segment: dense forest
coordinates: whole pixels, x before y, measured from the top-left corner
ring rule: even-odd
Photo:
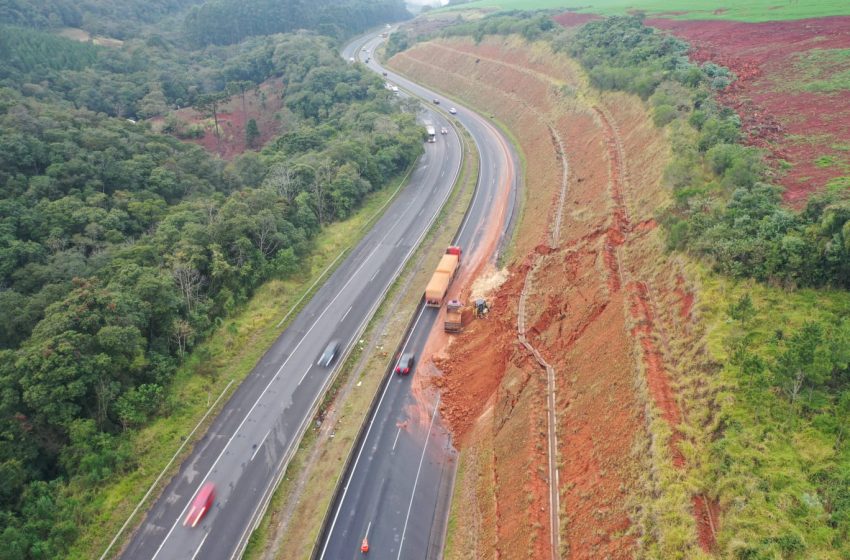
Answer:
[[[333,39],[308,33],[254,37],[238,44],[195,51],[183,49],[180,36],[147,34],[111,48],[70,41],[31,27],[55,27],[63,9],[94,15],[98,2],[76,3],[7,1],[0,5],[3,21],[17,23],[0,34],[0,275],[0,505],[0,559],[59,559],[91,519],[85,506],[101,487],[135,467],[129,450],[133,431],[168,410],[164,405],[172,376],[185,355],[265,280],[295,275],[323,225],[349,216],[368,195],[408,168],[422,151],[422,132],[412,114],[403,112],[377,76],[338,57]],[[143,118],[167,114],[174,106],[201,105],[210,98],[223,99],[235,86],[252,87],[272,78],[285,85],[286,129],[259,152],[248,152],[228,163],[166,135],[154,133]],[[189,2],[154,2],[152,11],[170,12]],[[149,5],[126,1],[107,8],[147,10]]]
[[[393,22],[406,19],[409,15],[402,0],[257,0],[248,3],[240,0],[210,0],[191,9],[185,20],[185,29],[189,38],[197,45],[218,44],[231,44],[250,36],[287,32],[305,28],[314,29],[325,35],[339,37],[362,32],[378,23]]]
[[[150,24],[158,21],[165,16],[173,14],[203,0],[150,0],[143,3],[136,0],[0,0],[0,24],[5,24],[42,29],[52,29],[62,27],[82,28],[91,33],[122,39],[137,35],[139,31],[138,24]]]

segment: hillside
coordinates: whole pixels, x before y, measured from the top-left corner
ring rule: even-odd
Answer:
[[[207,392],[230,387],[221,371],[244,376],[258,356],[250,342],[233,343],[258,336],[250,325],[241,331],[236,317],[258,290],[273,294],[262,301],[270,309],[296,298],[313,279],[310,266],[326,249],[322,234],[331,225],[346,220],[411,165],[421,153],[421,130],[374,74],[340,59],[333,38],[310,32],[259,36],[225,47],[192,49],[172,24],[190,2],[115,3],[10,0],[0,4],[0,24],[0,42],[0,266],[0,530],[3,558],[98,558],[209,406]],[[126,40],[83,42],[54,33],[64,24]],[[339,35],[352,32],[344,23],[334,29]],[[357,24],[371,25],[368,13]]]
[[[774,212],[792,223],[797,218],[808,233],[800,249],[817,252],[826,246],[812,240],[833,238],[836,266],[847,266],[847,255],[841,228],[847,229],[846,197],[843,189],[830,192],[828,198],[816,198],[796,217],[780,207],[779,191],[760,199],[761,182],[777,177],[770,161],[751,168],[759,179],[716,164],[719,153],[752,154],[739,145],[729,110],[707,103],[698,92],[696,106],[684,88],[671,82],[697,84],[696,66],[684,66],[664,75],[664,54],[630,63],[627,36],[663,46],[658,52],[674,57],[689,47],[636,27],[625,19],[568,21],[587,25],[564,33],[509,15],[444,30],[449,37],[417,44],[390,60],[391,67],[492,116],[517,138],[526,163],[523,218],[516,235],[506,282],[488,296],[493,309],[488,321],[477,321],[437,361],[445,376],[435,382],[443,388],[442,408],[462,449],[447,557],[547,557],[546,374],[516,341],[520,294],[530,285],[524,319],[530,340],[555,370],[562,558],[838,557],[845,554],[848,450],[841,426],[847,395],[849,305],[841,274],[810,290],[802,276],[764,282],[757,260],[717,249],[725,236],[711,220],[730,212],[728,234],[744,244],[765,233]],[[566,169],[567,194],[558,238],[549,239],[558,208],[557,192]],[[700,236],[677,242],[676,219],[680,215]],[[517,36],[495,37],[479,31],[485,28],[539,39],[532,43]],[[828,107],[818,107],[839,127],[847,121]],[[761,234],[750,229],[742,215],[749,212]],[[718,120],[708,127],[701,113]],[[722,77],[722,70],[698,67]]]

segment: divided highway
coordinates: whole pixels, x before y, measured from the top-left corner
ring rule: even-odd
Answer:
[[[364,239],[353,249],[253,369],[228,402],[152,508],[121,556],[129,560],[221,560],[239,558],[300,438],[332,380],[336,369],[357,339],[412,251],[416,248],[446,200],[459,171],[462,155],[459,137],[452,131],[433,144],[425,143],[425,152],[411,175],[410,180]],[[182,526],[193,498],[206,481],[216,484],[216,502],[196,528]],[[316,364],[318,358],[330,340],[341,341],[340,357],[329,368]],[[446,119],[437,113],[426,116],[438,126],[450,126]]]
[[[433,559],[441,557],[453,481],[455,454],[449,437],[438,418],[439,396],[435,394],[425,396],[412,394],[412,377],[394,376],[386,385],[351,467],[335,500],[313,557],[325,560],[363,559],[361,548],[364,537],[368,541],[370,557],[382,559]],[[503,240],[510,227],[516,193],[516,180],[511,170],[520,168],[518,157],[504,137],[485,119],[457,105],[456,121],[469,130],[477,145],[480,157],[480,174],[475,196],[454,242],[465,251],[461,269],[469,263],[473,254],[480,259],[494,259],[496,255],[482,255],[485,224],[490,220],[494,201],[507,190],[510,201],[506,219],[499,226]],[[443,99],[444,109],[451,105],[442,97],[381,67],[370,55],[382,40],[374,34],[347,45],[342,56],[365,62],[376,72],[387,72],[387,80],[424,100]],[[436,323],[440,310],[422,306],[401,352],[415,351],[419,356],[432,329],[442,327]]]

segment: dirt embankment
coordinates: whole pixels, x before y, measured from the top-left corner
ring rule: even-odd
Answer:
[[[693,47],[691,55],[697,62],[713,62],[730,68],[738,78],[732,85],[719,93],[720,101],[738,111],[749,143],[765,150],[780,169],[790,167],[777,181],[785,188],[784,199],[791,206],[802,207],[811,193],[823,190],[829,181],[849,174],[850,158],[847,154],[847,140],[850,136],[850,92],[846,87],[846,75],[850,68],[845,49],[850,49],[850,17],[830,17],[808,20],[754,23],[727,21],[690,21],[663,19],[646,20],[646,24],[671,32],[689,42]]]
[[[653,216],[668,200],[659,183],[670,150],[638,99],[622,95],[600,97],[587,91],[580,71],[568,59],[553,54],[539,44],[532,49],[517,40],[472,42],[457,40],[425,43],[392,59],[391,66],[500,119],[517,138],[526,159],[526,196],[509,277],[493,296],[490,319],[475,322],[454,340],[439,365],[443,371],[443,413],[464,449],[455,513],[459,518],[448,557],[503,558],[548,558],[546,374],[516,340],[516,315],[520,292],[535,250],[542,254],[528,301],[527,336],[556,370],[561,558],[632,558],[641,548],[654,550],[668,558],[681,557],[696,548],[711,549],[716,510],[704,515],[693,508],[712,501],[701,488],[680,489],[690,465],[680,448],[688,433],[688,409],[680,394],[690,381],[679,377],[680,359],[673,349],[693,331],[695,292],[680,264],[665,253]],[[563,171],[554,132],[563,140],[568,168],[568,185],[560,238],[552,250],[546,238],[554,218]],[[679,517],[673,519],[657,505],[663,498]],[[686,534],[684,543],[666,534]]]

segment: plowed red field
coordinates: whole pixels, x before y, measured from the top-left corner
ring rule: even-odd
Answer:
[[[648,25],[667,30],[693,45],[692,58],[700,62],[711,61],[730,68],[739,79],[718,95],[721,102],[736,109],[740,115],[750,144],[768,150],[778,169],[788,166],[779,160],[789,163],[789,170],[777,179],[785,188],[784,199],[790,206],[801,207],[811,193],[824,189],[830,180],[850,174],[850,91],[831,79],[850,71],[850,58],[839,50],[850,48],[850,17],[832,17],[797,21],[753,23],[725,21],[684,21],[664,19],[647,20]],[[826,64],[817,58],[825,54],[832,64]]]

